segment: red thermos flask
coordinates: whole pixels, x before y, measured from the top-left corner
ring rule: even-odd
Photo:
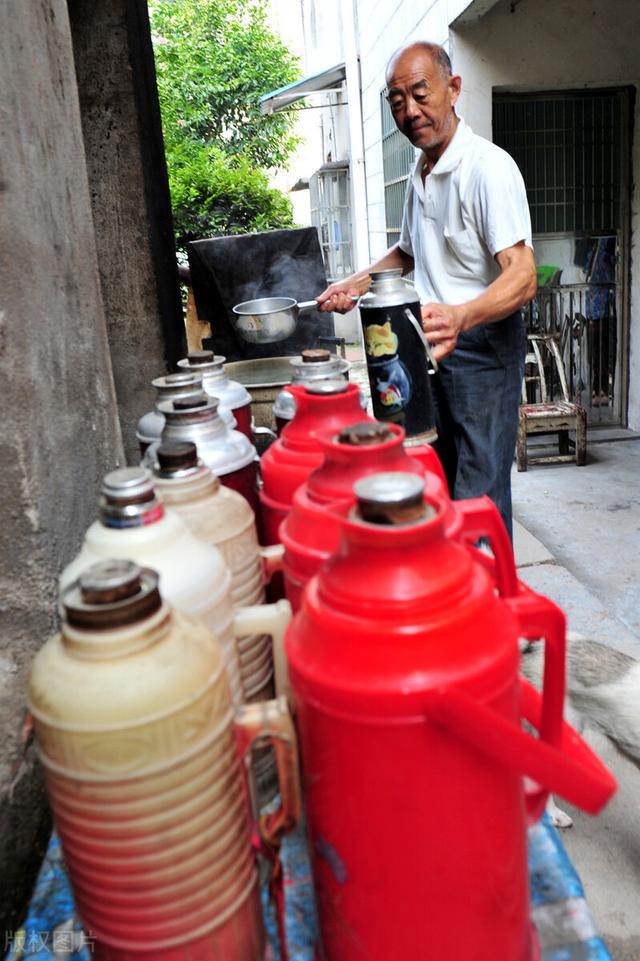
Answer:
[[[359,387],[340,378],[288,388],[295,399],[296,413],[281,435],[262,456],[261,467],[263,486],[260,492],[264,544],[279,543],[279,527],[289,511],[295,491],[322,462],[324,455],[319,443],[311,432],[323,428],[339,431],[342,427],[371,419],[361,409]]]
[[[322,463],[295,492],[291,509],[280,528],[280,537],[285,549],[283,565],[286,594],[295,612],[298,608],[303,587],[320,566],[338,547],[340,538],[340,521],[327,507],[334,502],[353,497],[353,484],[362,477],[381,471],[405,471],[424,476],[429,489],[446,496],[446,482],[438,457],[430,446],[404,448],[405,431],[399,426],[370,420],[349,426],[339,431],[322,429],[313,433],[324,456]],[[459,526],[458,516],[451,510],[448,518]]]
[[[614,779],[574,731],[563,723],[565,620],[559,607],[522,586],[512,596],[500,597],[491,576],[470,551],[446,535],[443,499],[423,492],[423,481],[414,474],[393,473],[368,476],[356,484],[357,501],[341,507],[342,546],[307,585],[300,610],[292,621],[285,641],[305,779],[305,796],[323,943],[327,961],[462,961],[533,961],[540,956],[529,913],[526,827],[542,813],[548,789],[595,814],[616,790]],[[519,677],[519,636],[544,640],[546,663],[542,695]],[[539,731],[538,739],[521,728],[524,717]]]

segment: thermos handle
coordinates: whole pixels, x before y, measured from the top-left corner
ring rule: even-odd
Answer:
[[[562,722],[560,746],[555,746],[526,732],[519,726],[460,690],[442,688],[427,706],[427,717],[433,722],[492,758],[545,786],[544,791],[536,787],[532,803],[527,805],[528,816],[534,811],[540,815],[540,798],[551,790],[591,814],[597,814],[610,799],[617,787],[616,781],[608,770],[575,731],[566,722]],[[526,695],[528,713],[534,718],[541,710],[541,697],[532,687]],[[524,690],[527,682],[521,682]]]
[[[590,813],[597,813],[605,805],[617,788],[615,779],[577,733],[563,719],[565,684],[565,646],[566,624],[564,614],[554,603],[520,583],[517,596],[506,598],[505,602],[518,618],[520,635],[534,641],[545,640],[544,674],[542,695],[520,677],[521,710],[523,716],[539,733],[539,739],[459,690],[442,690],[435,718],[453,730],[456,734],[505,764],[519,771],[534,782],[525,791],[527,817],[530,823],[538,819],[544,810],[549,791],[553,791]]]
[[[272,639],[275,686],[277,696],[285,694],[288,688],[286,656],[284,650],[284,636],[292,614],[290,602],[283,599],[271,604],[266,604],[247,607],[240,607],[235,610],[233,622],[233,634],[237,638],[252,634],[258,634],[262,633],[271,635]]]
[[[266,437],[270,438],[270,441],[274,441],[277,440],[277,435],[274,431],[267,427],[263,426],[258,426],[252,425],[252,433],[254,437],[259,437],[261,438]]]
[[[561,744],[565,690],[566,624],[565,616],[559,607],[547,598],[537,594],[525,585],[520,583],[518,596],[505,598],[506,603],[518,619],[521,637],[528,638],[533,644],[544,640],[544,669],[540,715],[535,726],[544,742],[557,746]],[[541,817],[548,798],[548,789],[542,783],[528,785],[525,794],[529,823],[536,821]]]
[[[261,838],[268,847],[273,848],[277,846],[282,835],[292,829],[299,820],[301,811],[301,792],[296,731],[285,697],[244,705],[236,710],[234,719],[236,738],[240,753],[244,760],[252,814],[259,826]],[[261,742],[270,743],[275,754],[281,801],[281,805],[277,811],[266,815],[259,812],[253,782],[250,774],[251,760],[251,748]]]
[[[501,596],[506,599],[517,596],[519,591],[519,583],[516,571],[512,545],[501,517],[494,503],[486,495],[482,497],[457,501],[454,504],[454,508],[462,518],[462,537],[471,547],[475,541],[484,537],[488,539],[493,555],[493,559],[479,551],[475,551],[476,559],[492,573]]]
[[[259,547],[259,552],[262,564],[263,578],[263,583],[268,585],[275,573],[283,571],[284,547],[281,543],[272,545]]]
[[[434,449],[430,444],[410,445],[405,444],[404,449],[405,453],[421,463],[428,474],[433,474],[438,477],[446,489],[447,485],[446,477],[440,460]]]
[[[431,365],[432,369],[429,373],[434,373],[438,371],[438,364],[433,354],[431,345],[427,339],[422,328],[413,313],[409,308],[405,308],[405,314],[414,328],[425,350],[428,360]]]
[[[590,813],[597,814],[617,790],[618,786],[614,776],[571,725],[564,720],[561,722],[559,752],[569,760],[566,766],[564,762],[558,767],[556,786],[550,784],[550,789]],[[520,677],[522,715],[535,729],[540,730],[543,702],[542,695],[524,678]],[[572,801],[571,790],[576,792],[577,801]]]

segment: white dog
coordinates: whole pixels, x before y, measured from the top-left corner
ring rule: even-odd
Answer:
[[[567,637],[566,675],[567,700],[565,707],[565,718],[579,733],[588,728],[600,731],[610,739],[618,750],[640,767],[640,662],[593,640],[569,633]],[[521,672],[540,690],[543,666],[543,643],[527,645],[522,654]],[[570,827],[573,823],[569,815],[559,809],[551,797],[547,809],[556,827]]]

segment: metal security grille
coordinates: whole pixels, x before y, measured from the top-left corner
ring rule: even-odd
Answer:
[[[534,234],[560,232],[611,232],[621,227],[621,181],[622,175],[620,130],[624,91],[607,91],[529,96],[511,95],[493,95],[493,140],[513,156],[521,170],[526,184]]]
[[[415,160],[415,149],[397,128],[383,92],[381,94],[382,142],[386,230],[388,246],[395,244],[399,239],[402,220],[403,203],[407,180]]]

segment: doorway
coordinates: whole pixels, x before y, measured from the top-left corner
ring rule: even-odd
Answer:
[[[627,410],[628,322],[628,267],[630,195],[630,148],[633,91],[627,87],[597,90],[544,92],[521,94],[493,93],[493,141],[513,155],[524,177],[531,214],[535,254],[538,267],[538,293],[527,309],[530,330],[553,335],[560,345],[572,400],[587,408],[590,426],[625,426]]]

